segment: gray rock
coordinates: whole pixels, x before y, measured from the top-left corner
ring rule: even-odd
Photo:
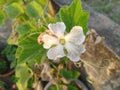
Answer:
[[[4,25],[0,26],[0,51],[6,46],[8,37],[9,37],[10,33],[12,29],[11,25],[11,21],[10,20],[6,20],[6,23]]]
[[[70,3],[74,0],[53,0],[57,5],[62,6],[72,4]]]
[[[92,8],[85,4],[83,4],[83,7],[84,9],[89,11],[90,12],[90,16],[88,24],[88,27],[91,29],[92,28],[96,30],[98,34],[104,37],[105,37],[106,44],[114,51],[120,56],[120,25],[116,23],[106,16],[93,10]]]
[[[83,4],[83,8],[84,10],[88,10],[90,12],[90,16],[88,24],[88,27],[91,29],[95,29],[98,34],[104,37],[105,37],[105,41],[108,46],[115,52],[120,56],[120,26],[116,23],[106,16],[98,12],[97,12],[92,8],[84,3],[81,4]],[[65,5],[69,5],[70,4],[72,0],[53,0],[55,3],[61,7]]]

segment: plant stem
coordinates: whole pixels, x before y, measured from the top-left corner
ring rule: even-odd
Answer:
[[[4,78],[9,76],[15,72],[14,68],[12,71],[2,75],[0,75],[0,78]]]
[[[48,90],[51,85],[52,85],[54,81],[52,80],[53,81],[49,81],[47,85],[45,86],[44,90]]]

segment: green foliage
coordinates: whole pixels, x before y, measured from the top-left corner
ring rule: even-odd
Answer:
[[[56,86],[52,86],[48,89],[51,90],[57,90],[57,87]]]
[[[15,18],[21,14],[24,13],[23,9],[21,5],[19,5],[19,3],[14,2],[12,3],[7,5],[5,9],[6,13],[7,13],[8,17],[12,19]]]
[[[15,79],[13,76],[13,79],[16,83],[17,81],[18,90],[28,90],[28,87],[31,87],[34,81],[33,75],[34,71],[33,73],[35,63],[40,64],[44,61],[49,59],[46,59],[46,54],[47,50],[43,48],[43,46],[42,44],[38,44],[37,40],[38,36],[46,30],[49,23],[58,22],[58,21],[62,21],[65,23],[67,31],[68,32],[70,31],[72,27],[78,25],[78,26],[82,26],[84,30],[84,33],[86,33],[88,28],[87,27],[87,21],[89,16],[88,12],[82,10],[81,4],[80,0],[73,0],[73,3],[69,6],[62,7],[55,17],[48,17],[47,15],[51,13],[48,8],[48,0],[11,0],[5,3],[5,12],[3,11],[0,12],[0,19],[1,19],[0,23],[1,25],[4,23],[6,16],[5,17],[6,13],[8,17],[12,19],[13,19],[13,24],[12,29],[13,27],[13,33],[11,33],[11,35],[9,39],[10,44],[12,44],[13,45],[8,45],[4,51],[2,53],[6,55],[10,63],[11,61],[11,68],[15,67],[16,66],[15,71],[16,71],[15,75]],[[57,76],[63,77],[69,80],[69,79],[72,80],[78,79],[78,78],[80,75],[80,73],[74,70],[70,70],[62,69],[59,74],[61,74]],[[62,87],[61,82],[59,84],[59,81],[57,86],[51,86],[49,90],[55,90]],[[61,59],[60,64],[67,65],[68,61],[69,60],[65,57]],[[68,90],[77,90],[74,86],[70,85],[68,85]],[[4,4],[4,1],[2,1],[2,4]],[[58,73],[57,69],[56,72]],[[52,76],[56,76],[56,73],[55,75]],[[16,44],[17,46],[17,47],[15,46]],[[16,64],[16,62],[17,63],[17,67]]]
[[[8,70],[7,65],[5,60],[1,60],[0,58],[0,74],[4,73],[5,72],[6,72],[7,68]]]
[[[33,76],[32,79],[31,77],[28,81],[27,87],[30,88],[32,87],[34,80]]]
[[[70,60],[66,57],[62,57],[64,58],[61,58],[60,63],[63,64],[67,64],[69,61]]]
[[[80,73],[79,72],[74,70],[70,70],[62,69],[61,71],[61,75],[67,79],[77,79],[80,75]]]
[[[10,78],[13,83],[15,83],[20,79],[18,78],[14,75],[12,75],[11,78]]]
[[[2,81],[0,81],[0,88],[1,90],[5,90],[5,83]]]
[[[0,0],[0,8],[4,7],[3,6],[6,2],[6,0]]]
[[[17,62],[16,61],[15,55],[17,47],[13,45],[7,45],[6,48],[2,51],[2,55],[3,53],[7,58],[7,59],[10,63],[10,68],[14,68],[15,67]]]
[[[0,11],[0,25],[3,25],[5,21],[6,17],[4,13],[5,12]]]
[[[39,18],[42,16],[43,16],[43,9],[42,8],[37,2],[34,1],[30,2],[28,5],[27,3],[26,10],[27,14],[33,17],[34,18],[38,19]]]
[[[63,21],[65,23],[67,31],[69,32],[72,28],[74,26],[79,25],[77,26],[82,26],[85,34],[86,34],[86,33],[88,30],[87,25],[89,14],[88,12],[82,10],[81,3],[81,1],[79,0],[73,0],[72,4],[69,6],[62,7],[58,13],[56,17],[56,20],[59,21]]]
[[[0,3],[0,5],[5,4],[6,0],[1,0]]]
[[[70,85],[68,86],[68,90],[78,90],[76,86]]]
[[[26,23],[19,25],[16,30],[20,36],[23,35],[24,35],[29,32],[32,27],[31,26],[29,23]]]
[[[21,64],[18,64],[15,70],[16,70],[16,73],[15,74],[17,78],[19,78],[17,82],[18,90],[27,90],[28,80],[32,77],[33,73],[32,72],[25,63]]]
[[[37,38],[39,34],[32,34],[34,35],[29,35],[25,38],[21,38],[23,39],[19,42],[18,41],[18,46],[19,46],[17,50],[16,56],[18,59],[19,64],[20,62],[24,62],[28,61],[29,63],[29,60],[34,60],[40,62],[41,60],[42,58],[43,60],[44,55],[45,57],[46,51],[43,47],[41,43],[40,46],[37,41]]]

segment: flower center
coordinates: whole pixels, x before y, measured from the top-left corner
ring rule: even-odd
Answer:
[[[66,43],[65,38],[64,40],[63,38],[59,40],[59,43],[63,45],[65,45],[65,41]]]

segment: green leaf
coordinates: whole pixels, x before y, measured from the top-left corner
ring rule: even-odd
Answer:
[[[6,2],[6,0],[0,0],[0,9]]]
[[[89,13],[85,11],[82,10],[81,1],[79,0],[73,0],[72,4],[70,6],[66,6],[62,7],[56,16],[56,20],[59,21],[63,21],[65,23],[67,32],[69,32],[72,28],[74,26],[82,26],[85,34],[88,30],[87,25],[87,24],[89,16]]]
[[[57,87],[56,86],[52,86],[48,89],[51,90],[57,90]]]
[[[61,58],[60,63],[63,64],[67,64],[69,61],[70,60],[66,57],[62,57],[64,58]]]
[[[41,43],[40,46],[37,41],[38,35],[40,34],[32,34],[34,35],[30,35],[25,38],[22,38],[18,43],[18,47],[17,51],[16,56],[18,59],[19,64],[21,62],[27,62],[25,61],[29,62],[29,60],[34,60],[40,62],[42,60],[46,53],[46,51],[43,47]]]
[[[43,9],[42,8],[37,2],[34,1],[30,2],[28,5],[27,3],[26,10],[26,11],[28,15],[33,17],[34,18],[38,19],[39,18],[43,15]]]
[[[16,50],[17,47],[14,45],[7,45],[3,51],[2,50],[2,54],[8,55],[11,54],[15,54]]]
[[[33,77],[28,80],[28,84],[27,87],[30,88],[31,88],[34,82],[34,78]]]
[[[18,5],[20,4],[18,3],[13,2],[13,3],[7,5],[5,9],[6,13],[7,13],[8,17],[12,19],[18,16],[23,13],[24,13],[22,6]]]
[[[18,34],[13,28],[12,31],[7,41],[8,44],[13,45],[17,45],[18,41]]]
[[[18,64],[15,70],[16,73],[15,74],[17,78],[19,78],[16,84],[17,84],[18,90],[29,90],[27,89],[28,81],[32,76],[34,74],[32,72],[25,63],[23,64]]]
[[[48,3],[49,5],[49,0],[36,0],[36,2],[38,2],[44,11],[44,14],[48,13],[49,9]]]
[[[7,64],[5,60],[0,59],[0,74],[5,73],[7,70],[8,69]]]
[[[9,62],[10,61],[11,62],[15,60],[15,53],[13,54],[9,53],[11,54],[7,54],[7,58]]]
[[[0,5],[5,3],[7,1],[5,0],[1,0],[0,3]]]
[[[7,59],[9,62],[13,62],[15,59],[16,61],[15,56],[15,55],[17,47],[14,45],[7,45],[5,49],[3,50],[1,54],[2,54],[6,55]]]
[[[13,83],[15,83],[20,79],[18,78],[14,75],[12,75],[10,79]]]
[[[17,31],[19,35],[24,35],[29,32],[32,27],[31,28],[30,24],[26,23],[19,25],[16,30]]]
[[[17,64],[16,61],[15,55],[17,47],[14,45],[7,45],[5,49],[3,50],[1,54],[2,54],[6,55],[7,59],[10,63],[10,68],[14,68],[16,65]]]
[[[69,85],[67,90],[78,90],[77,87],[73,86],[74,85]]]
[[[17,61],[15,60],[13,60],[10,65],[10,67],[11,69],[16,67],[17,63]]]
[[[6,17],[4,13],[1,11],[0,12],[0,25],[3,25],[5,22]]]
[[[67,79],[77,79],[80,75],[81,74],[77,71],[73,70],[68,70],[65,69],[61,70],[61,75]]]
[[[80,77],[80,72],[79,72],[75,70],[70,71],[72,72],[72,78],[74,79],[78,79],[79,75]]]
[[[20,4],[24,1],[20,0],[7,0],[5,1],[9,4],[15,2],[19,3]]]
[[[44,8],[47,4],[48,0],[36,0],[36,2],[37,2],[43,6]]]

